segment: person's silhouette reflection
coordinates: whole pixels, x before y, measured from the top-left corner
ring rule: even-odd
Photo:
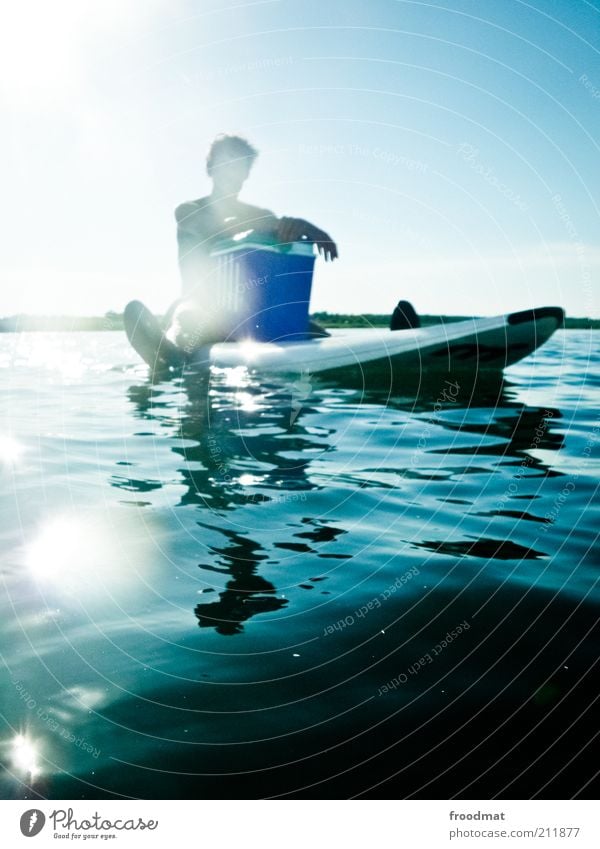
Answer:
[[[257,573],[258,564],[267,557],[262,546],[245,535],[221,527],[223,512],[254,504],[259,511],[263,502],[286,499],[292,504],[305,499],[305,492],[318,487],[307,475],[316,449],[329,450],[328,442],[310,435],[301,424],[302,414],[313,410],[307,398],[299,411],[287,385],[265,385],[249,379],[233,387],[214,379],[210,384],[207,376],[189,373],[173,383],[130,387],[129,396],[140,418],[158,421],[173,437],[172,451],[185,461],[178,470],[186,487],[179,506],[196,505],[207,520],[198,524],[227,537],[225,546],[211,548],[212,562],[199,564],[202,569],[231,577],[217,600],[196,605],[195,612],[201,628],[214,628],[219,634],[232,636],[243,631],[242,623],[260,613],[274,612],[288,604],[287,600],[276,596],[276,588]],[[255,465],[260,487],[248,487],[240,481],[250,468],[249,459]],[[242,390],[248,404],[242,406],[234,399]],[[306,458],[289,459],[290,450],[300,455],[306,451]],[[279,547],[293,549],[294,542],[280,541]],[[183,402],[181,394],[172,392],[174,386],[184,391]],[[178,417],[172,416],[176,402]]]
[[[302,500],[304,492],[317,488],[308,473],[316,451],[332,450],[322,427],[318,437],[310,433],[302,424],[303,414],[314,412],[310,399],[302,397],[300,410],[287,384],[261,384],[254,378],[240,379],[240,386],[230,387],[206,375],[186,374],[175,383],[131,386],[128,394],[140,418],[155,420],[173,433],[172,451],[185,460],[178,471],[186,488],[180,500],[180,506],[194,505],[218,512],[277,499]],[[173,401],[168,398],[175,384],[185,394],[177,399],[177,431],[173,430]],[[261,485],[250,487],[240,482],[246,474],[255,472]],[[248,402],[245,407],[235,399],[242,392]]]
[[[197,605],[195,611],[200,627],[214,627],[219,634],[230,636],[243,632],[242,623],[258,614],[274,612],[287,605],[287,599],[275,597],[276,589],[270,582],[256,574],[258,564],[267,557],[262,546],[245,536],[225,529],[218,529],[226,538],[228,542],[222,547],[214,547],[210,550],[219,556],[218,561],[222,568],[211,565],[199,564],[204,570],[232,575],[231,580],[227,582],[225,590],[219,594],[219,600]]]

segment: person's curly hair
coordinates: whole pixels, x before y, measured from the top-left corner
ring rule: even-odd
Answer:
[[[258,150],[244,138],[236,135],[219,134],[212,143],[207,156],[206,165],[208,173],[210,174],[215,159],[218,154],[225,153],[232,160],[237,160],[241,159],[248,160],[248,166],[251,167],[258,155]]]

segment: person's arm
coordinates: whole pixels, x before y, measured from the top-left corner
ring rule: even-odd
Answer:
[[[280,220],[269,210],[247,205],[244,211],[240,217],[239,228],[243,231],[247,229],[267,238],[278,239],[278,232]]]
[[[304,219],[287,217],[283,217],[279,219],[278,234],[278,239],[283,243],[305,240],[313,242],[322,256],[327,260],[334,260],[339,256],[338,252],[337,245],[327,233]]]
[[[202,278],[206,265],[209,248],[206,238],[202,234],[208,230],[197,217],[203,213],[194,203],[183,203],[176,208],[178,258],[184,296],[192,293],[197,287]]]
[[[278,218],[269,210],[248,206],[245,218],[245,223],[248,228],[261,235],[270,237],[283,244],[305,240],[313,242],[321,254],[327,260],[332,260],[338,257],[338,249],[335,243],[327,233],[304,219],[289,217]]]

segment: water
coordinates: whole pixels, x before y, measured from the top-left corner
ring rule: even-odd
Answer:
[[[121,333],[22,334],[0,336],[3,381],[0,432],[2,593],[1,786],[3,798],[389,797],[594,797],[598,683],[598,506],[599,362],[596,335],[586,331],[559,332],[535,355],[508,370],[504,382],[485,379],[477,389],[437,377],[389,396],[311,380],[263,383],[237,369],[214,376],[211,384],[185,379],[151,385]]]

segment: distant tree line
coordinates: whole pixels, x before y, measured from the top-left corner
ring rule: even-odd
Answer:
[[[41,331],[116,331],[123,330],[123,314],[110,311],[103,316],[39,316],[23,314],[15,315],[0,319],[0,332]],[[355,328],[388,327],[390,319],[389,314],[344,314],[321,311],[312,314],[312,318],[323,326],[331,328]],[[420,316],[422,326],[429,326],[444,323],[452,323],[473,318],[472,316],[447,316],[426,314]],[[600,319],[567,317],[564,325],[566,329],[600,329]]]

